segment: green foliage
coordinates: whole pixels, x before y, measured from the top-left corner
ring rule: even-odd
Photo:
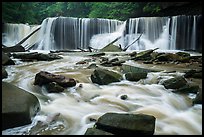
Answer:
[[[45,18],[50,17],[62,16],[69,17],[91,18],[107,18],[112,19],[125,20],[129,18],[134,16],[139,13],[138,11],[154,13],[154,12],[158,12],[161,8],[157,4],[153,3],[137,2],[2,2],[2,16],[3,22],[14,23],[19,23],[40,24]]]

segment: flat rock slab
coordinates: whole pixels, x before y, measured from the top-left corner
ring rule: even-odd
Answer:
[[[31,123],[31,120],[36,114],[40,109],[40,104],[36,96],[16,86],[9,83],[5,82],[2,81],[2,130],[9,128],[11,128],[25,125]]]
[[[154,116],[142,114],[129,114],[111,113],[107,113],[105,114],[99,118],[95,125],[97,129],[103,130],[107,132],[109,132],[116,135],[152,135],[154,134],[155,126],[155,120],[156,118]]]

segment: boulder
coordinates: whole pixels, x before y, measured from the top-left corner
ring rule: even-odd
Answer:
[[[99,51],[101,52],[121,52],[122,50],[120,47],[112,44],[111,44],[107,46],[106,46]]]
[[[164,81],[162,84],[162,86],[163,84],[165,88],[168,89],[178,89],[182,87],[186,86],[187,82],[184,77],[180,76],[179,76],[172,78]]]
[[[116,135],[152,135],[154,134],[155,126],[155,122],[156,118],[154,116],[143,114],[127,114],[111,113],[107,113],[103,115],[102,115],[95,124],[96,128],[104,131],[109,132]]]
[[[36,96],[28,92],[9,83],[5,82],[2,81],[2,129],[4,130],[10,128],[12,128],[25,125],[31,123],[31,119],[35,116],[40,109],[40,104]]]
[[[174,53],[176,54],[183,57],[190,57],[190,54],[186,52],[176,52],[178,53]]]
[[[85,133],[85,135],[113,135],[113,134],[99,129],[93,128],[88,128]]]
[[[121,98],[119,99],[125,100],[129,97],[127,95],[123,95],[119,97]]]
[[[123,73],[127,73],[131,72],[132,73],[139,73],[146,72],[144,73],[153,72],[158,72],[158,70],[148,69],[140,67],[133,66],[125,64],[123,64],[122,67]]]
[[[196,96],[193,100],[193,104],[202,104],[202,90],[200,89]]]
[[[94,63],[90,64],[87,68],[88,69],[96,69],[98,66]]]
[[[147,72],[141,72],[135,73],[129,72],[125,74],[126,79],[130,81],[140,81],[138,80],[143,79],[147,77]]]
[[[2,79],[9,77],[8,76],[8,74],[4,67],[2,65]]]
[[[165,53],[163,54],[159,55],[155,58],[159,61],[180,61],[182,57],[176,54],[170,53]]]
[[[113,82],[120,82],[118,81],[122,80],[122,76],[118,73],[104,69],[100,68],[97,68],[97,70],[96,68],[91,76],[91,79],[93,83],[96,83],[100,85],[105,85],[109,84]]]
[[[136,57],[135,57],[131,59],[138,60],[151,60],[152,58],[151,53],[153,53],[153,51],[158,49],[159,48],[154,48],[156,49],[153,49],[142,51],[136,54]]]
[[[197,85],[190,85],[188,84],[180,88],[173,91],[175,93],[197,93],[199,90],[199,86]]]
[[[202,78],[202,70],[196,70],[192,69],[186,72],[185,73],[184,77],[187,78]]]
[[[57,59],[62,59],[62,57],[56,54],[52,53],[45,54],[36,52],[31,52],[33,53],[14,53],[13,56],[15,58],[26,60],[31,60],[46,61],[51,61]]]
[[[11,59],[9,58],[11,57],[7,56],[3,51],[2,54],[2,65],[15,65],[14,61]]]
[[[6,47],[2,48],[2,51],[5,52],[25,52],[25,48],[21,45],[17,45],[19,46]]]
[[[47,91],[47,92],[52,93],[59,93],[64,91],[64,88],[56,83],[57,82],[51,82],[47,84],[46,83],[45,87]]]
[[[35,77],[34,85],[38,85],[41,86],[52,82],[56,82],[58,84],[63,87],[72,87],[76,85],[76,81],[72,78],[68,78],[64,76],[60,75],[56,75],[45,71],[40,71],[42,72],[37,73]]]

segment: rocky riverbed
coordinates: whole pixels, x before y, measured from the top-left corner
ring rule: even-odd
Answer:
[[[2,131],[3,134],[45,134],[49,135],[64,134],[119,134],[122,132],[129,134],[153,134],[157,135],[166,134],[174,135],[191,134],[202,134],[202,54],[174,51],[173,53],[157,52],[157,48],[152,50],[124,52],[102,52],[98,53],[80,52],[65,52],[49,53],[49,51],[34,51],[18,53],[12,53],[8,56],[2,53],[2,64],[4,69],[2,69],[2,81],[16,86],[34,95],[38,98],[40,105],[40,110],[37,111],[34,117],[30,118],[31,122],[27,125],[20,124],[16,127]],[[149,124],[150,128],[143,128],[131,125],[127,116],[128,113],[130,118],[135,117],[135,122],[141,124]],[[147,115],[156,119],[149,123],[145,123],[145,116],[141,116],[141,120],[137,121],[137,118],[141,115]],[[110,115],[113,126],[105,120],[101,122],[102,116],[106,119],[106,114],[109,115],[108,113],[114,113]],[[118,116],[122,124],[115,125],[114,120],[118,121]],[[124,130],[118,131],[124,123]],[[105,126],[99,127],[100,123]],[[56,118],[55,114],[59,114]]]

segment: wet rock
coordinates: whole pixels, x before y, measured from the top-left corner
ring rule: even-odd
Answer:
[[[187,78],[202,78],[202,70],[196,70],[192,69],[186,72],[185,73],[184,77]]]
[[[89,62],[84,61],[80,61],[76,63],[76,65],[81,64],[87,64]]]
[[[128,55],[131,57],[136,57],[137,53],[138,52],[134,51]]]
[[[193,98],[193,104],[202,104],[202,90],[200,89],[195,98],[194,100]]]
[[[125,76],[127,80],[132,81],[140,81],[138,80],[143,79],[147,77],[147,72],[140,72],[136,73],[128,72],[130,73],[126,73]]]
[[[2,79],[9,77],[8,76],[8,74],[4,67],[2,65]]]
[[[154,134],[155,126],[155,119],[157,119],[153,116],[144,114],[127,114],[111,113],[107,113],[103,115],[102,115],[95,124],[97,129],[103,130],[107,132],[109,132],[116,135],[152,135]]]
[[[178,53],[174,53],[176,54],[183,57],[190,57],[190,54],[186,52],[176,52]]]
[[[58,84],[63,87],[72,87],[76,85],[76,81],[72,78],[68,78],[62,75],[57,75],[44,71],[40,71],[42,72],[37,73],[35,77],[34,85],[38,85],[41,86],[52,82],[56,82]]]
[[[25,125],[31,123],[31,118],[36,115],[36,114],[40,109],[40,104],[36,96],[28,92],[9,83],[5,82],[2,81],[2,127],[3,131],[4,129],[16,127]]]
[[[99,129],[93,128],[88,128],[85,133],[85,135],[113,135],[113,134]]]
[[[15,58],[21,59],[26,60],[24,59],[31,60],[46,61],[51,61],[57,59],[62,59],[62,57],[56,54],[50,53],[46,54],[35,52],[31,52],[33,53],[17,53],[19,54],[14,53],[13,56]]]
[[[180,88],[173,91],[175,93],[197,93],[199,90],[199,86],[197,85],[190,85],[188,84]]]
[[[177,77],[166,80],[161,84],[164,85],[165,88],[168,89],[178,89],[182,87],[186,86],[187,82],[184,77],[180,76],[177,76]]]
[[[104,69],[100,68],[97,68],[97,70],[96,68],[91,76],[91,79],[93,83],[96,83],[100,85],[105,85],[109,84],[113,82],[119,82],[122,78],[122,76],[118,73]]]
[[[47,84],[46,83],[45,87],[49,93],[59,93],[64,91],[65,89],[61,86],[59,85],[55,82],[51,82]]]
[[[15,65],[14,61],[8,56],[3,52],[2,53],[2,65]]]
[[[169,53],[166,53],[159,55],[155,58],[159,61],[180,61],[181,60],[181,56],[177,55],[178,54]]]
[[[101,52],[97,53],[93,53],[88,55],[88,56],[97,57],[104,56],[106,54],[104,52]]]
[[[153,49],[143,51],[138,53],[137,53],[136,57],[135,57],[131,59],[138,60],[151,60],[152,58],[151,53],[154,53],[152,52],[156,50],[159,48],[154,48],[156,49],[151,50]]]
[[[158,72],[158,70],[148,69],[140,67],[133,66],[125,64],[123,64],[122,67],[123,73],[128,73],[129,72],[134,73],[138,73],[147,72],[145,73],[152,72]]]
[[[25,48],[23,46],[19,45],[20,46],[7,47],[2,48],[2,51],[5,52],[25,52]]]
[[[98,66],[94,63],[91,64],[86,68],[91,69],[96,69]]]
[[[123,95],[120,97],[122,100],[125,100],[129,97],[127,95]]]

